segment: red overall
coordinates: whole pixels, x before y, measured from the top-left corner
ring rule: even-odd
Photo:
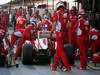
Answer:
[[[13,47],[18,38],[18,37],[14,35],[14,31],[11,35],[11,43],[12,47]],[[18,29],[17,31],[21,32],[23,34],[25,30],[26,29]]]
[[[91,39],[94,35],[97,36],[97,39],[93,40],[92,38],[91,41],[91,46],[93,54],[93,58],[92,59],[94,63],[100,63],[100,51],[97,50],[100,49],[100,31],[93,28],[92,28],[90,33]],[[98,55],[97,56],[97,54],[98,54]]]
[[[64,25],[63,26],[64,22],[63,20],[64,20],[63,16],[64,10],[64,8],[60,8],[58,12],[57,10],[56,13],[55,12],[53,18],[55,19],[53,19],[55,22],[59,20],[60,23],[61,21],[61,31],[57,32],[59,31],[56,31],[56,37],[57,45],[56,52],[54,58],[54,63],[50,66],[54,69],[58,68],[57,67],[57,65],[59,61],[59,59],[61,59],[63,63],[65,68],[68,70],[70,70],[71,66],[70,68],[70,65],[68,61],[68,58],[66,56],[64,52],[64,40],[63,42],[64,38],[63,40],[64,36],[64,31],[63,33],[64,29],[63,31]]]
[[[69,28],[68,34],[69,32],[68,36],[72,35],[71,36],[68,40],[72,40],[71,41],[70,43],[74,44],[75,49],[77,44],[76,39],[77,41],[76,35],[75,26],[78,20],[77,21],[77,16],[75,15],[70,15],[70,17],[69,18],[72,25],[71,28]]]
[[[94,56],[92,60],[93,60],[93,63],[100,63],[100,55],[96,56]]]
[[[14,34],[14,32],[18,31],[22,33],[23,33],[25,29],[26,19],[22,17],[18,17],[17,19],[17,23],[15,29],[16,30],[12,33],[11,38],[11,40],[12,48],[15,43],[17,39],[17,38]]]
[[[8,15],[2,14],[4,15],[0,15],[0,29],[3,29],[6,33],[8,25],[9,18],[8,20]]]
[[[81,31],[81,34],[76,36],[78,36],[78,40],[77,38],[78,42],[78,46],[80,50],[80,69],[86,69],[87,63],[87,56],[88,46],[87,48],[88,38],[90,36],[87,36],[86,31],[87,30],[85,25],[85,21],[86,20],[82,19],[78,21],[77,28],[79,27]],[[77,30],[77,32],[78,32],[78,31]]]
[[[21,16],[17,18],[17,22],[16,25],[15,30],[20,29],[24,29],[25,28],[26,20],[26,19]]]
[[[0,52],[4,54],[6,56],[7,55],[7,51],[4,46],[3,43],[3,39],[5,39],[6,45],[8,45],[8,41],[7,43],[8,38],[7,37],[9,36],[5,36],[8,34],[6,33],[8,30],[7,31],[8,25],[9,18],[8,20],[8,15],[7,15],[3,13],[3,14],[0,15]],[[5,35],[2,35],[3,34]]]
[[[8,39],[9,41],[8,36],[7,34],[6,34],[4,30],[0,29],[0,53],[2,53],[6,56],[8,53],[7,49],[4,47],[4,44],[3,39],[5,39],[5,45],[8,45]]]
[[[30,27],[26,28],[22,36],[19,40],[19,42],[18,46],[16,50],[15,56],[16,60],[18,56],[19,58],[21,56],[22,46],[25,41],[25,40],[29,40],[33,43],[31,44],[34,44],[34,35],[32,33],[33,26],[28,26]]]
[[[63,13],[68,14],[64,17],[63,22],[63,30],[62,30],[64,33],[64,39],[63,37],[64,41],[63,39],[64,43],[67,43],[67,39],[68,41],[67,36],[67,27],[66,26],[68,22],[69,16],[68,12],[65,12]],[[65,8],[65,10],[66,10],[66,9]]]
[[[23,13],[22,10],[17,10],[16,14],[16,18],[19,18],[17,17],[22,16]]]
[[[97,29],[92,28],[90,32],[90,38],[92,38],[93,35],[96,35],[97,37],[97,39],[95,40],[91,39],[91,45],[92,49],[92,53],[95,54],[97,51],[97,49],[100,49],[100,31],[95,30]]]

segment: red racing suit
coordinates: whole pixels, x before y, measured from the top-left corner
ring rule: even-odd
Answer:
[[[67,35],[68,37],[67,33],[68,35],[67,31],[68,33],[67,28],[66,26],[68,22],[69,16],[68,11],[67,13],[66,8],[63,16],[65,18],[61,21],[63,21],[63,29],[64,35],[63,33],[64,37],[63,36],[64,40],[63,40],[65,44],[66,42],[67,44],[68,40]]]
[[[17,18],[17,22],[16,25],[15,30],[20,29],[24,29],[26,24],[26,19],[21,16]]]
[[[8,35],[7,33],[8,29],[7,31],[8,27],[8,20],[9,22],[8,15],[7,14],[4,14],[0,15],[0,52],[3,53],[6,57],[7,53],[7,50],[5,49],[3,39],[5,39],[6,46],[7,44],[8,46],[8,41],[7,43],[8,37],[7,39]]]
[[[77,36],[78,46],[80,50],[80,68],[85,69],[86,69],[87,63],[87,57],[88,45],[87,47],[88,44],[86,43],[89,43],[88,40],[89,42],[88,37],[89,39],[89,34],[87,34],[88,32],[87,33],[88,28],[87,30],[88,26],[89,25],[85,25],[86,21],[83,19],[82,19],[78,21],[77,26],[77,31],[76,29]]]
[[[63,63],[65,68],[70,70],[71,66],[70,68],[70,65],[68,61],[68,58],[66,56],[64,52],[64,27],[67,27],[65,26],[64,25],[64,20],[63,16],[64,12],[64,8],[60,8],[59,10],[55,12],[53,17],[53,21],[56,22],[55,25],[57,22],[58,20],[60,23],[60,27],[58,27],[58,29],[61,28],[59,29],[61,30],[56,30],[56,39],[57,45],[56,52],[54,58],[54,62],[51,66],[51,67],[56,69],[57,67],[57,65],[59,61],[59,59],[61,59]],[[57,29],[57,27],[55,28]]]
[[[20,39],[21,37],[22,36],[18,36],[14,33],[19,32],[20,32],[21,35],[24,33],[25,29],[19,29],[15,31],[11,34],[11,42],[12,48],[19,37]]]
[[[6,33],[8,25],[9,18],[8,20],[8,15],[4,14],[2,15],[0,15],[0,29],[3,29]]]
[[[18,56],[19,58],[21,56],[22,46],[25,41],[26,40],[30,40],[34,46],[34,33],[32,32],[33,28],[33,26],[29,26],[29,27],[24,30],[26,31],[24,31],[22,36],[19,40],[19,42],[18,46],[16,50],[15,56],[16,60]]]
[[[72,43],[76,49],[77,41],[75,40],[77,40],[75,28],[75,26],[78,20],[76,15],[71,15],[70,14],[69,19],[72,25],[71,24],[71,28],[68,29],[68,36],[72,36],[67,39],[71,42],[69,43]]]
[[[26,21],[26,19],[20,16],[20,17],[17,18],[17,22],[16,25],[15,30],[12,34],[11,36],[11,40],[12,48],[15,43],[18,37],[13,33],[20,32],[20,34],[24,34],[23,33],[25,29]]]
[[[51,21],[47,19],[43,19],[42,21],[38,23],[38,29],[42,30],[51,31],[52,25]],[[46,29],[45,30],[45,28],[46,28]]]
[[[21,11],[17,10],[16,14],[16,18],[19,18],[17,17],[22,16],[23,13],[21,9]]]
[[[92,28],[90,31],[90,35],[91,43],[92,52],[93,54],[97,53],[97,49],[100,49],[100,31],[95,29],[96,28]]]
[[[0,29],[0,53],[2,53],[6,56],[8,52],[6,48],[5,47],[6,44],[7,47],[8,43],[8,39],[9,41],[8,36],[4,30]],[[5,44],[4,43],[3,39],[5,39]]]

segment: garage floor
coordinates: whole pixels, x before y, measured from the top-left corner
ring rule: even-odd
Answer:
[[[99,71],[93,70],[89,68],[86,70],[80,70],[76,68],[78,67],[72,67],[72,71],[68,72],[63,72],[59,70],[54,72],[51,71],[49,66],[47,65],[38,65],[34,64],[34,65],[27,66],[23,65],[20,61],[19,66],[19,68],[14,67],[8,68],[3,68],[5,67],[1,68],[0,69],[0,75],[100,75],[100,69]],[[76,66],[78,66],[79,62],[76,62]],[[98,63],[97,68],[100,68],[100,66]],[[92,65],[91,62],[90,65]]]

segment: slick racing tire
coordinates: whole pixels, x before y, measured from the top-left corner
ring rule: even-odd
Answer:
[[[0,54],[0,67],[4,67],[5,63],[6,56],[5,58],[5,56]]]
[[[31,65],[33,62],[33,48],[32,44],[26,43],[25,43],[22,48],[22,63],[25,65]]]
[[[68,58],[69,62],[71,66],[74,65],[75,61],[75,57],[74,59],[75,55],[74,57],[75,51],[75,49],[73,44],[65,44],[64,46],[65,52]]]

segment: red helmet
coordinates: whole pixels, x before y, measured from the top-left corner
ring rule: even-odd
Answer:
[[[29,25],[28,24],[27,29],[32,30],[34,29],[34,26],[33,25]]]

